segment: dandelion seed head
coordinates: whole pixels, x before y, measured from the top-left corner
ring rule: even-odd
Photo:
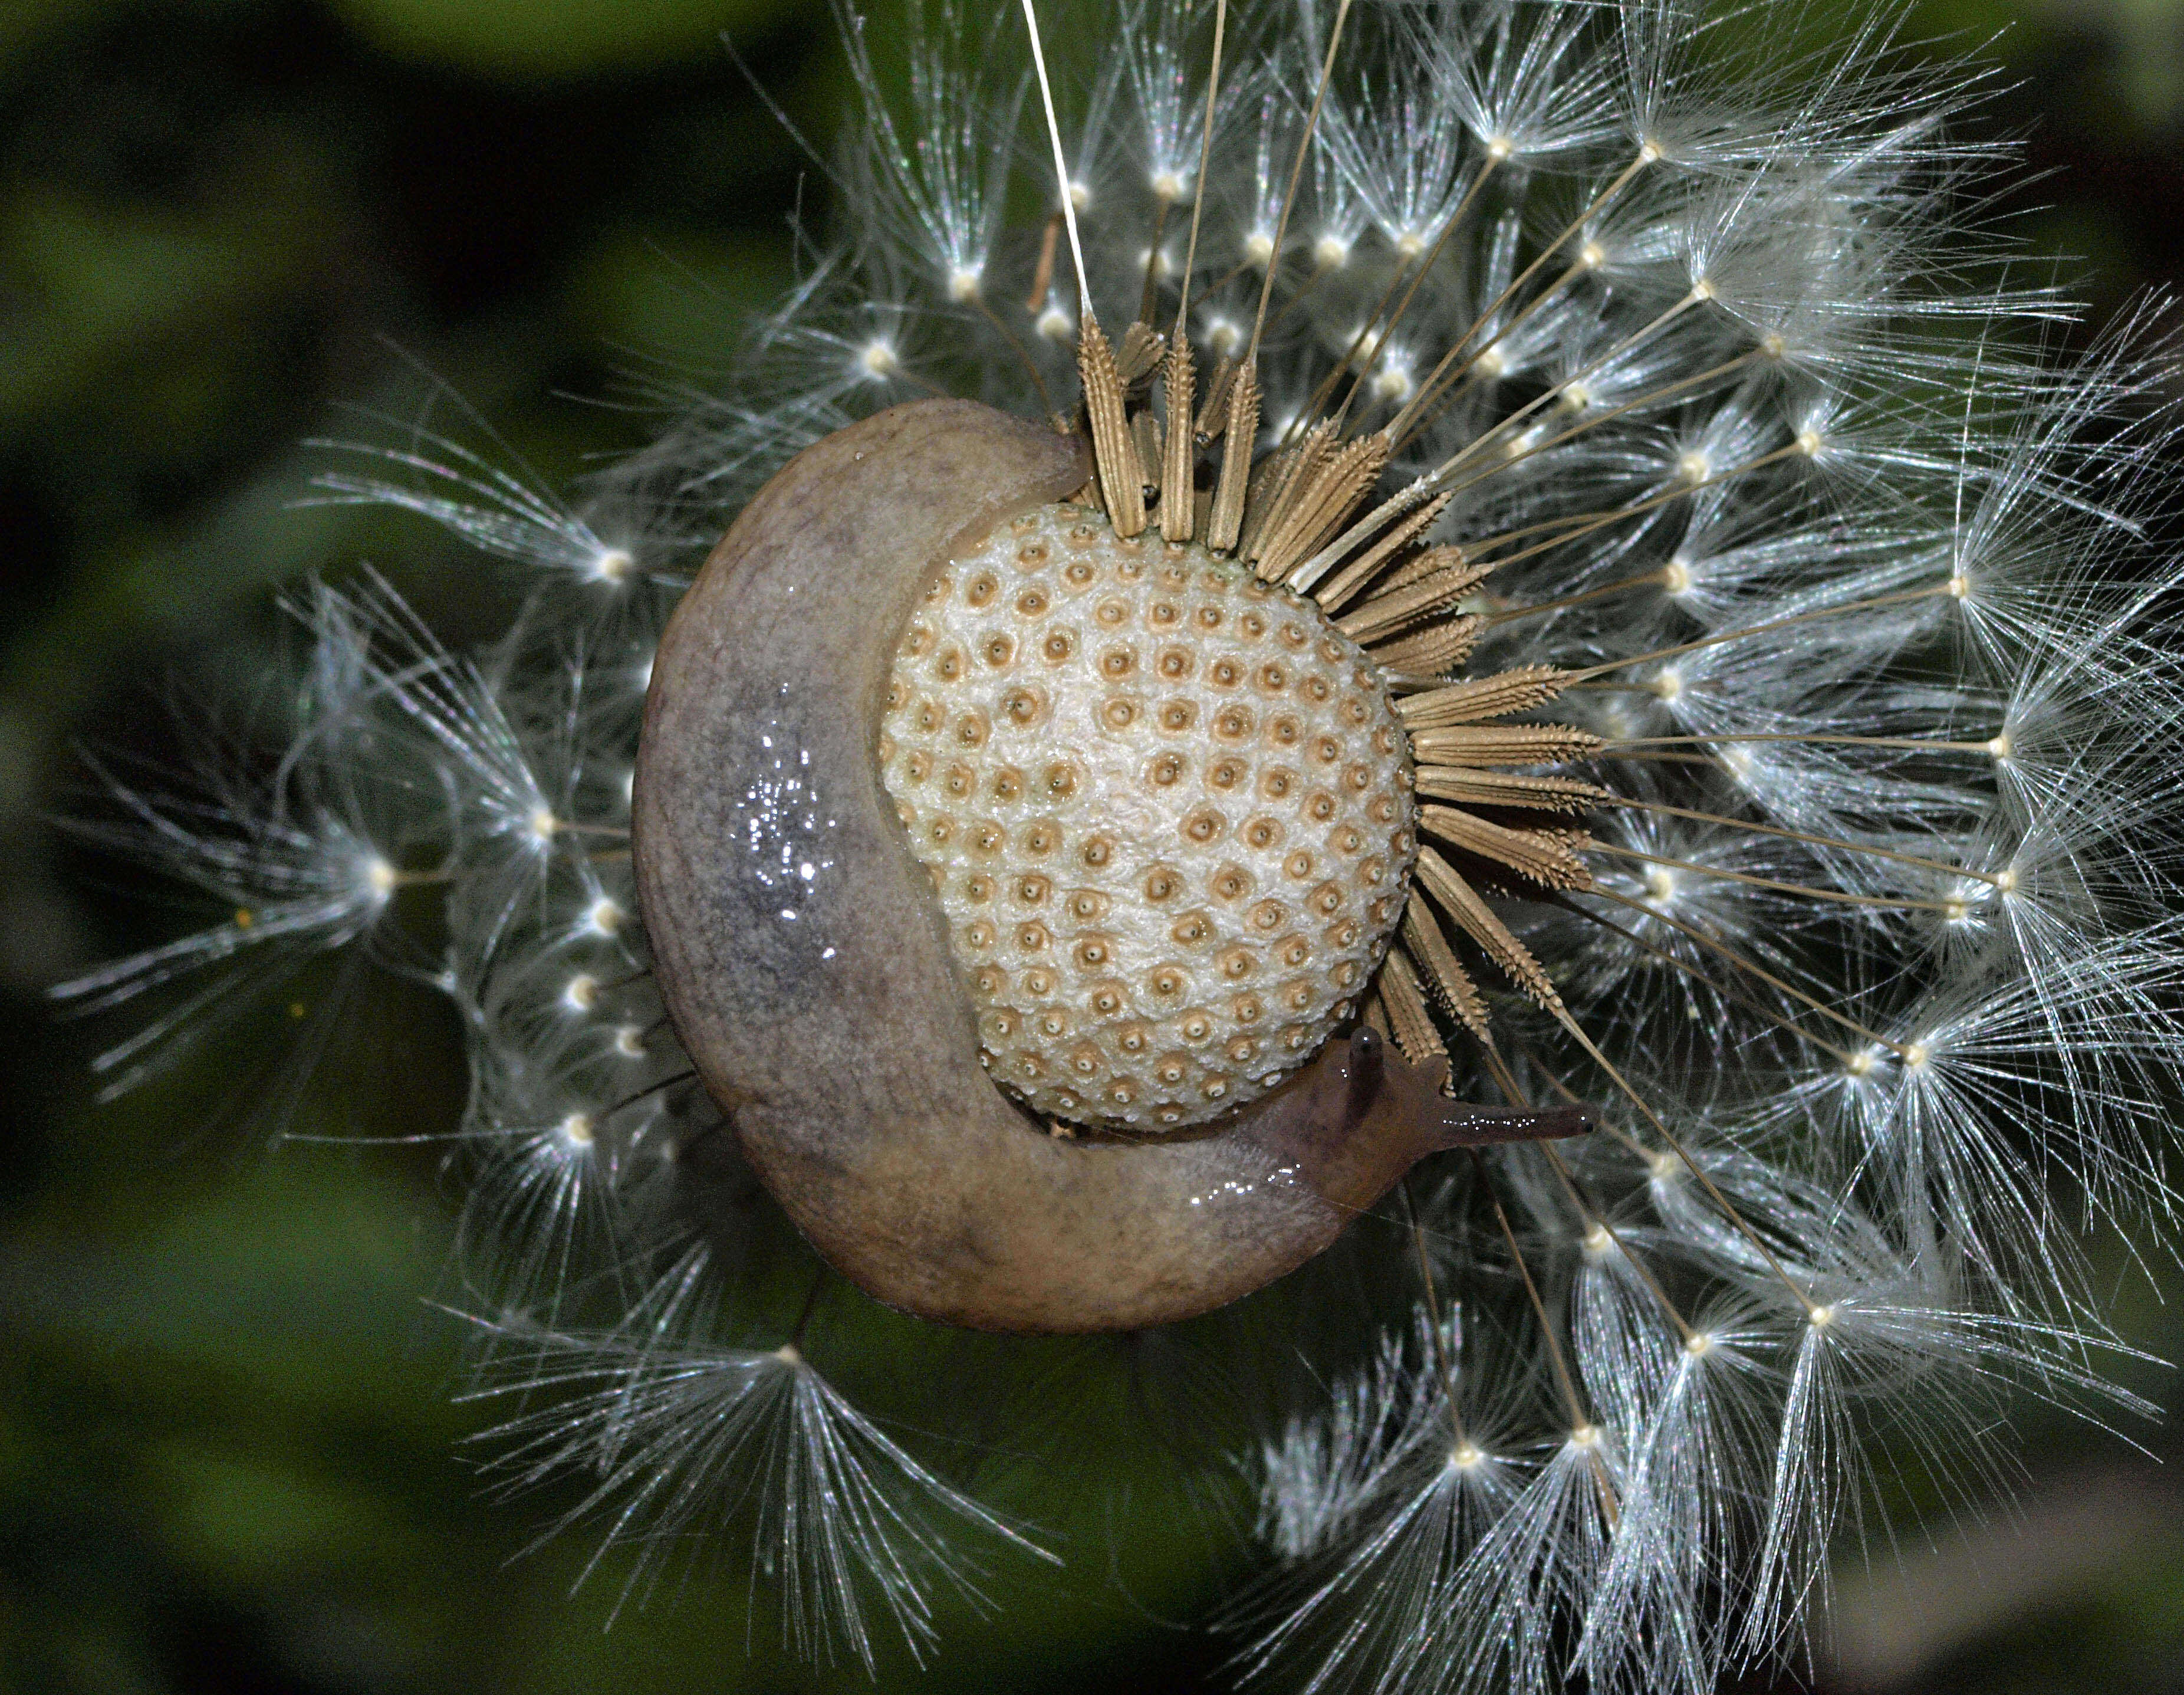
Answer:
[[[1213,8],[1123,4],[1101,33],[1050,31],[1035,75],[1019,10],[909,0],[899,17],[839,13],[855,109],[797,224],[795,282],[747,326],[720,390],[661,377],[659,439],[564,499],[439,385],[378,444],[328,443],[312,499],[393,509],[526,576],[523,616],[477,652],[449,651],[376,579],[291,597],[304,650],[262,750],[208,729],[177,772],[93,766],[107,806],[81,833],[176,880],[203,927],[58,985],[69,1007],[141,1018],[96,1064],[107,1093],[134,1087],[250,1006],[289,1022],[305,1062],[339,1033],[349,989],[388,973],[439,987],[470,1043],[472,1091],[455,1140],[465,1278],[488,1302],[480,1392],[515,1397],[501,1475],[515,1488],[571,1475],[644,1594],[674,1549],[733,1524],[791,1648],[873,1666],[877,1635],[929,1646],[944,1596],[978,1610],[984,1555],[1039,1556],[836,1383],[832,1271],[795,1316],[745,1299],[814,1270],[762,1185],[721,1201],[736,1161],[637,895],[643,705],[677,686],[667,630],[690,572],[794,454],[876,412],[944,394],[1082,437],[1090,480],[968,526],[899,633],[871,746],[964,991],[965,1071],[1068,1170],[1214,1159],[1244,1108],[1360,1029],[1379,1066],[1447,1067],[1440,1099],[1591,1115],[1588,1137],[1428,1159],[1388,1207],[1386,1303],[1344,1307],[1357,1333],[1248,1410],[1264,1441],[1205,1475],[1252,1475],[1270,1570],[1236,1610],[1243,1669],[1314,1689],[1707,1690],[1796,1644],[1847,1542],[1890,1534],[1868,1510],[1897,1450],[1969,1475],[2002,1427],[1981,1397],[2006,1380],[2086,1406],[2133,1407],[2093,1369],[2106,1334],[2072,1214],[2159,1218],[2184,1025],[2173,558],[2151,517],[2174,499],[2173,343],[2143,314],[2071,362],[2045,353],[2062,308],[1975,220],[2005,153],[1973,132],[1965,73],[1894,59],[1886,19],[1860,18],[1822,62],[1756,14],[1735,28],[1669,5],[1229,9],[1218,83],[1209,83]],[[838,802],[788,738],[745,805],[788,1062],[838,995],[844,938],[822,925]],[[1193,1190],[1199,1210],[1270,1202],[1244,1181]]]

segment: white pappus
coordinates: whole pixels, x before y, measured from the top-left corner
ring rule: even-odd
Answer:
[[[2173,466],[2176,352],[2152,306],[2069,362],[2051,352],[2069,304],[2013,282],[2008,247],[1972,215],[2008,155],[1978,138],[1981,73],[1905,47],[1886,9],[1815,47],[1795,8],[1524,0],[1134,0],[1039,7],[1048,87],[1013,4],[890,0],[872,17],[837,6],[859,110],[823,172],[835,204],[797,233],[802,273],[719,391],[675,393],[658,438],[567,499],[458,429],[343,453],[317,496],[420,513],[533,580],[522,615],[483,652],[447,652],[376,580],[294,601],[316,650],[270,783],[239,783],[212,748],[175,798],[114,776],[119,822],[84,828],[214,897],[226,914],[194,937],[86,973],[55,992],[89,1006],[166,997],[100,1064],[118,1090],[303,962],[329,954],[415,970],[406,903],[444,897],[446,965],[472,1048],[464,1267],[517,1486],[574,1470],[613,1541],[660,1547],[734,1520],[796,1648],[872,1665],[882,1626],[926,1649],[939,1597],[1036,1542],[850,1403],[808,1322],[827,1277],[753,1190],[666,1016],[631,881],[629,782],[654,644],[705,548],[793,451],[894,403],[945,393],[1077,427],[1079,325],[1132,322],[1125,382],[1148,489],[1170,431],[1204,449],[1240,419],[1255,500],[1345,432],[1381,453],[1362,505],[1411,516],[1417,554],[1366,593],[1307,549],[1277,572],[1373,655],[1410,729],[1431,849],[1396,951],[1357,1012],[1416,1061],[1446,1055],[1463,1098],[1592,1108],[1591,1135],[1445,1157],[1352,1235],[1381,1281],[1299,1273],[1289,1296],[1351,1331],[1268,1386],[1211,1475],[1251,1478],[1267,1572],[1223,1612],[1240,1676],[1308,1689],[1706,1692],[1734,1667],[1796,1658],[1826,1599],[1830,1548],[1882,1531],[1868,1450],[1877,1430],[1953,1487],[1976,1490],[2008,1451],[1989,1414],[2006,1381],[2088,1408],[2137,1406],[2106,1386],[2086,1232],[2174,1222],[2163,1168],[2183,1051],[2176,560],[2158,540]],[[1190,338],[1204,394],[1256,397],[1169,418],[1165,326]]]

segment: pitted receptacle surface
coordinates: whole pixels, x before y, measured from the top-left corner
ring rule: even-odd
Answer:
[[[1073,1122],[1145,1130],[1185,1128],[1263,1093],[1312,1055],[1353,1006],[1401,914],[1416,827],[1407,744],[1377,670],[1316,608],[1200,548],[1146,536],[1120,541],[1097,512],[1060,504],[1016,519],[946,567],[911,620],[893,667],[880,745],[883,779],[944,908],[951,944],[972,993],[988,1068],[1037,1112]]]

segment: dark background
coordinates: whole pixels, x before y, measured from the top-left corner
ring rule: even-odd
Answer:
[[[246,705],[282,634],[270,585],[370,560],[454,639],[506,611],[507,581],[407,519],[290,505],[310,474],[306,436],[371,432],[343,404],[414,415],[426,368],[474,403],[534,465],[563,476],[648,432],[628,373],[702,375],[789,272],[786,225],[800,160],[720,47],[722,30],[807,133],[831,132],[844,86],[822,8],[805,0],[0,0],[0,1681],[27,1692],[629,1691],[866,1686],[862,1673],[809,1674],[781,1661],[770,1613],[745,1636],[745,1574],[733,1556],[606,1631],[621,1569],[571,1595],[582,1541],[518,1558],[554,1501],[488,1501],[462,1441],[489,1413],[454,1403],[456,1326],[428,1303],[448,1292],[451,1202],[434,1147],[296,1144],[267,1153],[259,1122],[228,1108],[263,1091],[248,1029],[118,1107],[94,1106],[84,1066],[103,1033],[53,1021],[37,990],[79,965],[174,933],[193,918],[138,879],[66,848],[42,821],[86,788],[76,743],[175,757],[151,705]],[[2183,1446],[2172,1426],[2110,1436],[2028,1408],[2019,1430],[2029,1470],[2018,1508],[1930,1525],[1843,1570],[1843,1658],[1826,1687],[1912,1691],[2184,1691],[2184,1497],[2157,1458]],[[2098,320],[2146,287],[2184,278],[2184,3],[2170,0],[1936,0],[1913,9],[1913,34],[1986,42],[2009,81],[1986,121],[2023,136],[2036,180],[2007,204],[2031,259],[2065,254]],[[1067,1608],[1034,1598],[993,1625],[947,1614],[948,1647],[919,1685],[990,1688],[1199,1687],[1218,1656],[1184,1620],[1210,1600],[1203,1525],[1181,1525],[1112,1581]],[[356,1012],[298,1122],[317,1135],[444,1134],[461,1100],[459,1033],[429,998],[395,994]],[[2121,1252],[2106,1246],[2125,1335],[2156,1355],[2184,1356],[2184,1323]],[[2183,1402],[2171,1373],[2149,1363],[2126,1375],[2171,1408]],[[1096,1525],[1106,1504],[1089,1495],[1068,1515]]]

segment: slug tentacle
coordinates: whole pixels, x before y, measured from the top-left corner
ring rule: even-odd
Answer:
[[[902,404],[826,438],[781,471],[732,528],[677,609],[660,648],[641,744],[633,819],[638,889],[665,1001],[708,1089],[733,1118],[745,1156],[821,1252],[878,1299],[929,1318],[993,1330],[1064,1331],[1136,1328],[1191,1316],[1234,1299],[1310,1258],[1424,1153],[1463,1142],[1578,1132],[1580,1116],[1503,1114],[1441,1100],[1438,1074],[1398,1060],[1369,1032],[1329,1045],[1310,1068],[1212,1134],[1162,1143],[1050,1137],[1004,1096],[983,1069],[971,1008],[933,893],[881,783],[875,749],[883,690],[902,627],[944,560],[1002,522],[1081,488],[1089,472],[1081,443],[962,400]]]

